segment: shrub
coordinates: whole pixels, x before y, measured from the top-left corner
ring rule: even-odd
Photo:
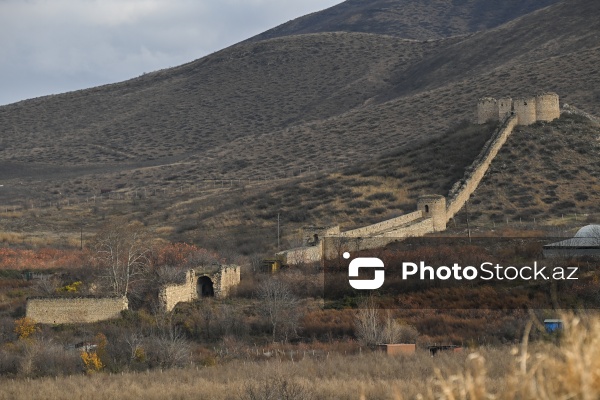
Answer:
[[[15,329],[14,327],[15,332],[18,336],[19,340],[25,340],[31,338],[35,333],[39,332],[39,327],[37,327],[36,323],[33,319],[26,317],[15,320]]]

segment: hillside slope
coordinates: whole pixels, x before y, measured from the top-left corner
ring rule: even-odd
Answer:
[[[515,0],[496,2],[485,0],[465,0],[461,1],[451,0],[426,1],[412,0],[375,0],[371,1],[355,0],[349,0],[322,11],[310,14],[290,21],[256,36],[250,40],[262,40],[270,38],[312,33],[343,31],[348,32],[364,32],[401,37],[409,39],[422,40],[433,39],[466,34],[489,29],[536,10],[558,2],[558,0],[533,0],[519,1]]]
[[[340,222],[350,227],[412,208],[409,202],[425,190],[445,195],[450,178],[439,180],[435,172],[406,174],[414,180],[405,189],[394,184],[390,190],[400,191],[389,210],[381,212],[389,204],[367,199],[377,188],[365,189],[357,201],[371,201],[367,207],[351,207],[352,200],[331,200],[319,207],[316,199],[323,199],[318,189],[314,198],[285,194],[287,184],[307,186],[297,175],[309,171],[308,181],[321,177],[329,182],[343,171],[369,171],[390,153],[404,158],[409,150],[432,146],[440,148],[434,160],[454,172],[454,156],[442,150],[454,148],[440,138],[461,121],[472,119],[478,97],[531,95],[541,91],[556,91],[563,101],[600,116],[600,54],[598,50],[600,3],[590,0],[576,0],[554,4],[493,29],[466,36],[423,42],[367,33],[318,33],[242,43],[182,66],[153,73],[117,84],[25,101],[0,108],[0,160],[1,176],[0,204],[32,205],[32,200],[60,201],[66,197],[91,197],[106,188],[125,194],[197,188],[205,179],[212,179],[214,192],[201,196],[200,203],[192,203],[201,211],[170,212],[160,219],[151,207],[136,216],[158,223],[166,223],[188,239],[222,224],[229,230],[272,222],[276,204],[287,209],[290,224]],[[231,193],[216,188],[216,181],[237,183],[242,194],[230,199]],[[477,154],[479,142],[470,142],[464,154]],[[266,192],[279,193],[280,198],[260,202]],[[262,182],[260,187],[249,185],[248,179]],[[166,209],[159,201],[154,206]]]
[[[521,222],[531,224],[534,220],[539,221],[560,220],[564,215],[572,218],[574,214],[579,214],[579,224],[584,224],[588,215],[593,222],[600,213],[600,126],[580,116],[563,115],[560,119],[551,123],[539,123],[526,127],[517,127],[490,167],[489,171],[472,197],[469,208],[472,220],[483,224],[487,222],[506,223]]]

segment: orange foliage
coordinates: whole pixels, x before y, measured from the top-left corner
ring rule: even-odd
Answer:
[[[19,340],[25,340],[30,338],[34,334],[39,331],[39,329],[36,324],[36,323],[33,319],[26,317],[15,320],[15,326],[14,331],[18,336]]]
[[[100,371],[104,368],[104,365],[100,359],[100,358],[96,352],[91,352],[81,351],[81,358],[84,364],[86,372],[89,374]]]
[[[217,253],[185,243],[171,243],[163,246],[155,250],[152,262],[155,266],[166,265],[177,267],[192,263],[196,260],[211,260],[218,261],[219,257]]]
[[[17,249],[4,247],[0,249],[0,269],[21,270],[39,270],[59,268],[77,268],[82,266],[86,257],[84,252],[77,250],[62,250],[49,248],[33,249]]]

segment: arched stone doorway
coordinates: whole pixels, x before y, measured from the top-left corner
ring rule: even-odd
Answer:
[[[197,287],[198,297],[214,297],[214,286],[212,280],[207,276],[202,276],[198,278],[198,282]]]

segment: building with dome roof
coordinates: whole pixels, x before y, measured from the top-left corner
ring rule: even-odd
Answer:
[[[545,245],[543,249],[543,253],[545,257],[566,257],[589,256],[600,256],[600,225],[596,224],[592,224],[580,228],[573,238],[566,239],[552,244]]]

